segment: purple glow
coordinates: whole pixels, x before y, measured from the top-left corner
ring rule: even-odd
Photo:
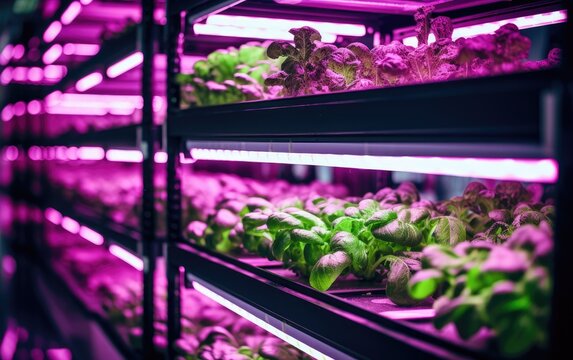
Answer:
[[[102,235],[91,229],[87,227],[83,226],[81,226],[79,231],[79,235],[83,238],[96,245],[103,245],[104,241],[104,239]]]
[[[41,109],[41,103],[37,100],[33,100],[28,103],[27,109],[29,114],[34,115],[36,115],[40,113]]]
[[[35,161],[42,160],[42,149],[37,146],[33,146],[28,149],[28,156],[31,160]]]
[[[14,274],[17,268],[17,263],[13,256],[7,255],[5,255],[2,259],[2,267],[4,274],[9,275],[9,276]]]
[[[70,218],[66,216],[65,215],[62,219],[61,225],[64,229],[73,234],[75,234],[79,233],[80,229],[80,225],[77,221]]]
[[[17,147],[13,145],[9,145],[11,146],[6,147],[4,151],[3,158],[5,160],[10,161],[14,161],[17,159],[19,155],[19,151]]]
[[[19,66],[14,68],[12,74],[13,80],[18,81],[25,81],[27,80],[27,76],[28,68]]]
[[[102,82],[103,78],[102,74],[98,72],[95,72],[88,75],[77,81],[75,86],[76,90],[80,92],[84,92],[96,86]]]
[[[104,159],[105,155],[105,151],[103,148],[99,147],[80,147],[77,152],[77,155],[78,159],[83,160],[100,160]]]
[[[61,213],[56,210],[52,208],[47,208],[45,211],[45,218],[52,223],[56,225],[60,225],[63,217]]]
[[[110,149],[106,153],[106,158],[108,161],[119,162],[128,162],[137,163],[143,161],[143,155],[141,151],[137,150]]]
[[[25,102],[21,101],[16,103],[15,102],[13,109],[14,109],[14,113],[16,116],[20,116],[24,115],[26,110],[26,106]]]
[[[55,348],[51,349],[47,349],[46,354],[47,352],[47,358],[50,360],[72,360],[72,354],[70,350],[66,348]]]
[[[6,122],[11,120],[13,118],[14,114],[14,110],[12,105],[11,104],[7,104],[3,109],[1,114],[2,120]]]
[[[462,37],[466,38],[482,34],[489,34],[493,33],[502,26],[509,23],[514,23],[520,30],[531,28],[545,26],[565,22],[567,19],[567,12],[564,10],[563,10],[514,18],[503,20],[455,28],[452,35],[452,39],[455,40]],[[403,39],[402,38],[403,44],[416,47],[417,45],[417,40],[415,36],[411,36]],[[431,33],[428,40],[428,44],[435,42],[435,36]]]
[[[7,44],[2,50],[2,52],[0,52],[0,65],[7,65],[12,57],[13,51],[14,46],[11,44]]]
[[[100,49],[99,45],[95,44],[72,43],[68,43],[63,46],[63,53],[66,55],[90,56],[96,55]]]
[[[38,67],[31,67],[28,71],[27,77],[28,75],[28,80],[32,82],[40,82],[43,78],[43,76],[44,72],[42,68]]]
[[[62,46],[59,44],[55,44],[49,48],[44,54],[42,58],[43,62],[46,64],[51,64],[57,60],[62,54]]]
[[[76,147],[70,147],[66,149],[65,150],[65,156],[67,160],[78,160],[78,153],[79,149]]]
[[[203,285],[193,280],[193,286],[198,292],[247,320],[267,331],[282,340],[288,343],[316,359],[333,359],[325,354],[287,334],[283,331],[275,327],[264,320],[259,318],[231,301],[209,289]]]
[[[44,76],[46,79],[55,80],[59,80],[64,77],[67,71],[67,70],[66,66],[58,65],[49,65],[44,68]]]
[[[297,28],[305,26],[309,26],[314,28],[322,34],[327,34],[347,36],[360,37],[366,35],[366,26],[359,24],[350,24],[312,21],[256,17],[226,15],[217,14],[207,17],[206,24],[218,26],[232,26],[236,27],[266,29],[287,31],[292,28]]]
[[[166,163],[168,158],[168,156],[166,152],[156,152],[154,156],[154,161],[157,163]]]
[[[43,35],[43,38],[46,43],[49,43],[55,39],[61,31],[62,27],[62,25],[59,21],[55,21],[50,24],[46,30]]]
[[[25,49],[24,45],[20,44],[16,44],[13,49],[12,56],[14,60],[18,60],[22,59],[25,53]]]
[[[90,5],[88,4],[92,3],[93,0],[80,0],[81,4],[86,5]]]
[[[138,96],[110,95],[80,94],[52,94],[46,98],[47,108],[47,112],[51,114],[104,115],[108,114],[117,115],[131,115],[137,109],[141,109],[142,105],[142,98]]]
[[[142,260],[130,252],[123,248],[117,245],[113,244],[109,248],[109,252],[113,255],[130,265],[137,270],[141,271],[145,268]]]
[[[352,155],[326,154],[292,153],[234,150],[192,149],[191,156],[197,160],[209,160],[253,162],[287,164],[313,165],[335,167],[409,172],[440,175],[522,181],[552,183],[556,182],[558,178],[558,163],[552,159],[504,159],[429,157]]]
[[[282,29],[277,30],[271,28],[265,29],[259,28],[239,27],[230,25],[224,26],[205,24],[193,24],[193,32],[198,35],[206,35],[230,37],[261,39],[288,40],[292,40],[292,34]],[[334,43],[336,40],[336,35],[332,34],[324,33],[322,35],[322,42],[329,43]]]
[[[0,75],[0,82],[4,85],[10,83],[13,77],[13,71],[12,67],[6,67],[2,72]]]
[[[73,1],[63,13],[61,17],[61,23],[65,25],[67,25],[74,21],[75,19],[79,14],[81,12],[82,6],[79,1]]]
[[[380,315],[390,319],[397,320],[420,319],[429,319],[435,316],[435,309],[408,309],[406,310],[397,310],[380,312]]]
[[[110,66],[107,70],[107,77],[114,78],[134,68],[139,65],[143,62],[143,56],[142,52],[137,52],[128,56],[122,60]]]
[[[0,354],[2,359],[13,359],[17,347],[18,339],[17,328],[9,324],[3,337],[0,346]]]
[[[102,116],[107,114],[107,111],[105,109],[94,107],[95,108],[86,107],[62,106],[50,106],[45,109],[48,114],[61,115],[85,115]]]

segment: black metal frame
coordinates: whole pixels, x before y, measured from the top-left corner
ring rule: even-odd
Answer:
[[[573,201],[573,161],[572,157],[573,111],[573,24],[568,21],[562,69],[495,77],[335,94],[320,95],[183,110],[179,110],[179,88],[175,81],[175,73],[179,71],[180,34],[182,29],[181,12],[187,10],[186,21],[194,21],[232,5],[236,1],[228,0],[181,1],[167,0],[167,32],[166,33],[168,110],[166,127],[168,155],[168,240],[166,246],[168,286],[168,323],[169,359],[175,358],[173,345],[180,333],[179,315],[180,311],[179,287],[182,279],[180,266],[195,277],[259,310],[319,339],[359,358],[371,358],[381,355],[375,350],[367,350],[366,336],[374,336],[396,355],[420,351],[426,355],[441,356],[486,357],[492,355],[470,351],[383,319],[372,319],[357,308],[348,309],[326,295],[233,259],[196,246],[181,243],[181,185],[179,171],[179,151],[187,150],[194,141],[227,148],[240,145],[246,148],[279,143],[301,144],[322,142],[358,144],[371,143],[399,143],[418,146],[419,155],[426,155],[429,143],[452,143],[454,147],[442,146],[444,154],[451,154],[452,149],[461,149],[460,144],[491,145],[485,153],[492,157],[496,146],[511,145],[500,149],[498,156],[527,157],[556,157],[560,164],[556,245],[554,266],[555,284],[550,332],[551,345],[549,353],[555,357],[568,349],[567,334],[558,330],[568,326],[572,297],[572,284],[568,279],[571,242],[565,240],[571,237],[569,204]],[[324,301],[328,308],[360,316],[362,320],[378,320],[378,331],[368,332],[335,311],[331,314],[312,307],[316,301]],[[383,109],[388,118],[401,120],[389,124],[371,116],[378,109]],[[346,338],[341,339],[328,327],[343,328]],[[440,118],[429,123],[423,120],[436,111],[440,111]],[[410,343],[416,339],[426,341],[430,348]],[[485,156],[473,147],[473,156]],[[570,14],[573,7],[570,1],[567,6]],[[311,117],[314,122],[304,122]],[[518,149],[524,145],[528,150]]]

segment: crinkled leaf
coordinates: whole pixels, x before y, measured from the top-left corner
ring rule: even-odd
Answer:
[[[396,212],[391,210],[381,210],[376,212],[366,220],[365,225],[368,226],[373,225],[380,226],[384,226],[389,223],[398,218],[398,216]]]
[[[383,226],[376,224],[372,226],[372,233],[375,238],[405,246],[413,247],[421,243],[422,239],[422,234],[414,225],[397,220],[395,220]]]
[[[308,60],[316,46],[315,41],[321,41],[321,36],[319,32],[313,28],[306,26],[303,27],[290,29],[289,32],[294,35],[294,42],[297,49],[299,53],[299,59],[304,60]]]
[[[282,230],[291,230],[297,228],[303,228],[303,223],[290,214],[283,212],[275,212],[271,215],[270,215],[267,221],[267,226],[270,231],[275,232]]]
[[[414,305],[419,302],[409,295],[408,286],[411,276],[411,270],[402,258],[394,256],[388,256],[386,262],[389,269],[387,276],[386,294],[392,302],[398,305],[407,306]]]
[[[515,227],[519,227],[526,224],[539,225],[542,221],[546,221],[547,219],[541,212],[535,211],[525,211],[517,216],[514,220],[512,224]]]
[[[398,214],[398,219],[404,222],[416,224],[430,217],[430,212],[423,208],[412,208],[406,209],[401,210]]]
[[[299,209],[295,208],[289,208],[284,210],[284,212],[288,213],[297,219],[302,222],[305,228],[311,228],[315,226],[326,228],[326,224],[322,220],[316,216],[304,210]]]
[[[343,251],[334,252],[336,253],[324,255],[314,266],[311,271],[310,278],[310,285],[314,288],[323,291],[328,290],[341,273],[351,264],[351,258]]]
[[[346,252],[351,258],[352,262],[352,270],[357,273],[361,272],[367,264],[367,251],[366,244],[361,241],[351,233],[343,231],[340,231],[332,236],[330,242],[332,250],[342,250]]]
[[[265,208],[273,209],[274,207],[272,203],[271,203],[267,200],[263,198],[257,197],[250,197],[249,199],[248,197],[246,204],[248,208],[251,212],[257,209],[267,209]]]
[[[489,217],[496,222],[510,223],[511,219],[511,213],[509,210],[505,209],[497,209],[490,211],[488,214]]]
[[[288,42],[286,41],[273,41],[267,49],[267,56],[272,59],[276,59],[282,56],[291,57],[295,57],[297,54],[297,49]]]
[[[435,222],[435,228],[432,235],[438,243],[453,246],[461,242],[466,240],[466,231],[464,223],[460,220],[454,217],[450,216],[443,216],[433,219]]]
[[[291,240],[305,243],[310,244],[320,244],[324,243],[323,239],[317,234],[314,232],[310,230],[300,229],[295,229],[291,231]]]

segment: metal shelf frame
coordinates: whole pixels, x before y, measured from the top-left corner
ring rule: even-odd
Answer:
[[[166,126],[168,156],[167,169],[168,219],[166,252],[168,284],[168,359],[175,358],[174,344],[180,334],[180,288],[184,280],[180,266],[189,278],[202,281],[214,291],[234,299],[253,310],[309,339],[313,339],[327,351],[338,351],[355,358],[379,358],[382,348],[385,355],[478,358],[496,357],[495,353],[474,352],[395,322],[369,314],[353,306],[271,273],[197,246],[181,243],[181,206],[180,151],[186,151],[198,144],[208,144],[207,148],[247,150],[319,146],[323,144],[342,144],[342,154],[368,155],[365,144],[376,146],[378,155],[408,155],[433,156],[457,154],[476,157],[555,158],[560,166],[554,267],[555,281],[548,353],[555,356],[568,349],[566,334],[557,330],[564,328],[571,313],[572,285],[568,279],[571,244],[572,231],[567,223],[571,210],[567,208],[573,199],[573,151],[570,139],[573,133],[573,31],[571,21],[566,24],[564,59],[559,69],[455,81],[263,101],[179,110],[179,88],[174,77],[180,70],[179,56],[182,52],[184,23],[203,20],[207,15],[228,9],[242,1],[224,0],[183,1],[167,0],[167,32],[166,33],[168,111]],[[565,1],[563,5],[571,13],[573,4]],[[335,332],[345,328],[343,338]],[[467,15],[468,11],[456,10],[460,14]],[[400,150],[387,150],[397,145]]]

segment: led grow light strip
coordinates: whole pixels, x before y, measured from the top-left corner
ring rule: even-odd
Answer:
[[[122,247],[114,244],[109,246],[109,252],[116,257],[130,265],[134,268],[140,271],[144,270],[144,265],[143,260],[138,257]]]
[[[87,227],[82,225],[79,231],[79,235],[86,240],[96,245],[103,245],[104,241],[104,239],[102,235],[91,229]]]
[[[76,82],[75,86],[76,90],[80,92],[84,92],[96,86],[102,82],[103,78],[102,74],[98,72],[94,72],[92,73],[87,75],[81,79]]]
[[[395,320],[402,320],[423,319],[429,319],[435,316],[435,309],[414,309],[410,310],[408,309],[406,310],[396,310],[380,312],[379,314],[387,318]]]
[[[63,215],[58,211],[52,208],[47,208],[45,211],[45,218],[52,223],[56,225],[60,225],[62,221]]]
[[[106,158],[108,161],[119,162],[125,162],[138,163],[143,161],[143,153],[139,150],[127,150],[115,149],[111,149],[106,152]]]
[[[552,159],[498,159],[476,158],[392,156],[348,155],[272,152],[258,151],[201,149],[195,148],[191,150],[192,159],[201,160],[239,161],[248,162],[310,165],[334,167],[363,169],[410,172],[428,174],[507,180],[553,183],[557,181],[558,175],[558,166],[556,161]]]
[[[198,35],[206,35],[230,37],[261,39],[268,39],[292,41],[293,35],[288,32],[288,30],[267,28],[243,27],[234,26],[230,25],[226,26],[206,24],[194,24],[193,27],[194,33]],[[334,43],[336,40],[336,34],[324,33],[322,34],[322,42],[329,43]]]
[[[226,15],[216,14],[207,17],[206,24],[220,26],[228,26],[232,23],[232,26],[248,28],[268,29],[288,31],[293,28],[297,28],[309,26],[317,30],[321,33],[326,33],[347,36],[360,37],[366,35],[366,27],[361,24],[350,24],[301,20],[297,20],[273,18]],[[290,35],[292,40],[292,33]]]
[[[8,326],[0,344],[0,359],[13,359],[16,351],[19,339],[18,330],[16,326],[10,323]]]
[[[567,18],[567,12],[564,10],[560,10],[551,12],[502,20],[498,21],[490,22],[468,26],[464,26],[455,28],[452,36],[453,40],[463,37],[470,37],[482,34],[489,34],[493,33],[502,26],[509,23],[514,23],[520,30],[531,28],[544,26],[566,22]],[[415,36],[410,36],[403,39],[402,40],[405,45],[417,47],[417,40]],[[428,40],[429,44],[435,41],[435,36],[431,33]]]
[[[99,45],[95,44],[73,43],[66,43],[63,47],[63,51],[64,55],[92,56],[97,54],[100,49]]]
[[[44,54],[42,58],[43,62],[46,64],[51,64],[57,60],[62,54],[63,50],[62,46],[59,44],[55,44],[49,48]]]
[[[196,281],[193,281],[193,287],[200,293],[228,309],[279,338],[311,356],[317,359],[333,359],[325,354],[298,340],[273,326],[225,298],[209,289]]]
[[[82,9],[82,6],[79,1],[73,1],[63,13],[62,12],[61,18],[61,22],[63,25],[67,25],[74,21],[77,16],[78,16]]]
[[[141,64],[143,61],[143,52],[135,52],[127,57],[112,65],[107,69],[106,73],[108,77],[113,78],[117,77]]]
[[[43,35],[43,38],[46,43],[49,43],[55,39],[61,31],[62,29],[62,23],[59,21],[55,21],[50,24],[46,30]]]

